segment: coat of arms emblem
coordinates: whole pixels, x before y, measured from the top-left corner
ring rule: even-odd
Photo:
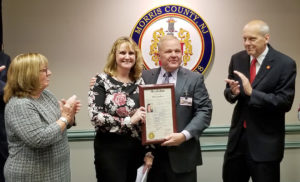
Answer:
[[[182,66],[196,72],[204,73],[211,61],[213,56],[213,49],[214,45],[210,30],[206,24],[197,13],[185,7],[176,5],[165,5],[153,9],[145,14],[137,23],[132,31],[131,36],[137,43],[141,49],[144,60],[144,65],[146,69],[154,68],[159,66],[158,47],[158,43],[163,36],[170,34],[176,36],[180,40],[183,57],[182,60]]]

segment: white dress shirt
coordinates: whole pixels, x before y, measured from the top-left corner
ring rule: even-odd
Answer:
[[[256,58],[257,62],[256,63],[256,74],[257,74],[260,68],[262,63],[266,56],[269,50],[268,46],[266,46],[266,48],[263,53]],[[252,56],[250,56],[250,64],[251,66],[251,61],[252,61],[254,57]]]

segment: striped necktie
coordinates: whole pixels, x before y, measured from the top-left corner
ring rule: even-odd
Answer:
[[[169,77],[170,77],[173,75],[169,72],[165,72],[163,76],[164,78],[163,83],[169,83]]]

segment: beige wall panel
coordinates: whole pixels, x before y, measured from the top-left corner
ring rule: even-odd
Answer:
[[[227,68],[232,54],[244,48],[241,36],[241,30],[244,24],[250,20],[259,18],[265,20],[271,26],[271,42],[272,46],[297,60],[299,72],[300,58],[299,50],[300,34],[300,1],[296,0],[279,1],[267,0],[242,1],[234,0],[221,1],[215,0],[208,1],[198,0],[173,1],[139,0],[112,0],[108,1],[102,0],[89,0],[85,1],[79,0],[3,0],[3,24],[5,51],[13,57],[20,53],[32,51],[42,53],[50,60],[50,68],[53,72],[49,89],[59,98],[65,98],[75,93],[81,99],[83,106],[77,117],[78,125],[77,129],[92,129],[87,112],[87,95],[89,79],[97,73],[102,71],[109,51],[114,40],[123,35],[130,35],[132,29],[140,18],[151,9],[165,4],[176,3],[187,7],[197,12],[207,23],[213,35],[215,43],[215,56],[210,68],[207,72],[205,81],[214,105],[212,125],[229,125],[231,117],[233,106],[225,101],[223,96],[224,80],[227,75]],[[294,105],[287,115],[287,123],[296,123],[297,109],[300,103],[299,74],[297,75],[297,91]]]

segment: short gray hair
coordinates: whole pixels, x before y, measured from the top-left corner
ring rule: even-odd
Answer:
[[[179,43],[179,39],[173,35],[165,35],[165,36],[161,38],[158,44],[158,51],[160,51],[162,42],[166,41],[167,40],[177,40]]]

